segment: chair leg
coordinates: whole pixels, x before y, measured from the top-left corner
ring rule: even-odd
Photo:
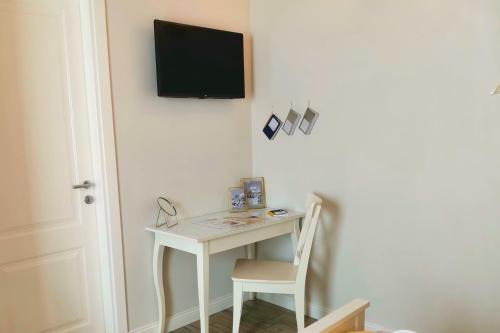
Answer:
[[[304,317],[305,313],[305,301],[304,297],[305,291],[304,289],[300,289],[295,292],[295,309],[297,324],[297,328],[299,331],[303,329],[304,329],[305,325]]]
[[[241,282],[234,282],[233,285],[233,327],[232,332],[234,333],[238,333],[239,331],[240,322],[242,311],[242,301],[243,295],[242,286]]]

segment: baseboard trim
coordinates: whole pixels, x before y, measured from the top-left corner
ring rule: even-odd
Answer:
[[[199,307],[196,306],[173,315],[167,318],[167,332],[169,332],[190,324],[198,320],[199,320]],[[268,302],[288,309],[294,311],[295,307],[293,298],[287,295],[273,294],[258,294],[258,298]],[[218,298],[211,301],[209,305],[209,311],[210,315],[224,310],[231,307],[233,302],[232,293]],[[306,314],[316,319],[322,318],[332,311],[312,303],[308,303],[305,310]],[[158,333],[158,322],[153,322],[132,330],[128,333]],[[384,327],[375,323],[367,322],[365,329],[380,333],[387,333],[394,331]]]
[[[157,333],[158,329],[158,322],[154,322],[149,324],[148,324],[134,329],[128,332],[131,333]]]
[[[262,294],[258,293],[258,298],[270,303],[286,308],[293,311],[295,310],[294,300],[292,296],[277,294]],[[321,318],[332,312],[332,310],[324,308],[313,303],[307,303],[305,310],[306,314],[311,317],[317,319]],[[389,333],[395,331],[393,330],[371,322],[366,322],[365,329],[379,333]]]
[[[190,324],[198,320],[199,320],[199,308],[200,307],[196,306],[191,308],[173,315],[167,318],[166,323],[166,331],[169,332]],[[210,302],[209,307],[209,311],[210,315],[224,310],[228,308],[232,307],[233,300],[232,293],[215,299]],[[153,322],[138,328],[133,329],[128,333],[157,333],[158,329],[158,322]]]

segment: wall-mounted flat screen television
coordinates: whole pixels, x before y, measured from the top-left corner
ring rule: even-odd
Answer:
[[[245,98],[243,38],[243,34],[239,33],[194,26],[165,21],[155,20],[154,25],[158,96],[166,97],[228,98]]]

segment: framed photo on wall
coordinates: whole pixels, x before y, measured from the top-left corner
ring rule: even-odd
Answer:
[[[240,185],[243,189],[247,200],[247,205],[249,209],[256,209],[265,208],[266,206],[265,186],[263,177],[257,177],[255,178],[242,178],[240,181]]]
[[[246,198],[245,193],[242,187],[231,187],[228,191],[228,201],[229,209],[231,212],[235,212],[246,211],[248,207],[247,206]]]

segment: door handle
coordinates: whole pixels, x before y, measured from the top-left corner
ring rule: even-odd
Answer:
[[[94,184],[88,180],[86,180],[81,184],[73,185],[72,189],[88,189],[94,186]]]

